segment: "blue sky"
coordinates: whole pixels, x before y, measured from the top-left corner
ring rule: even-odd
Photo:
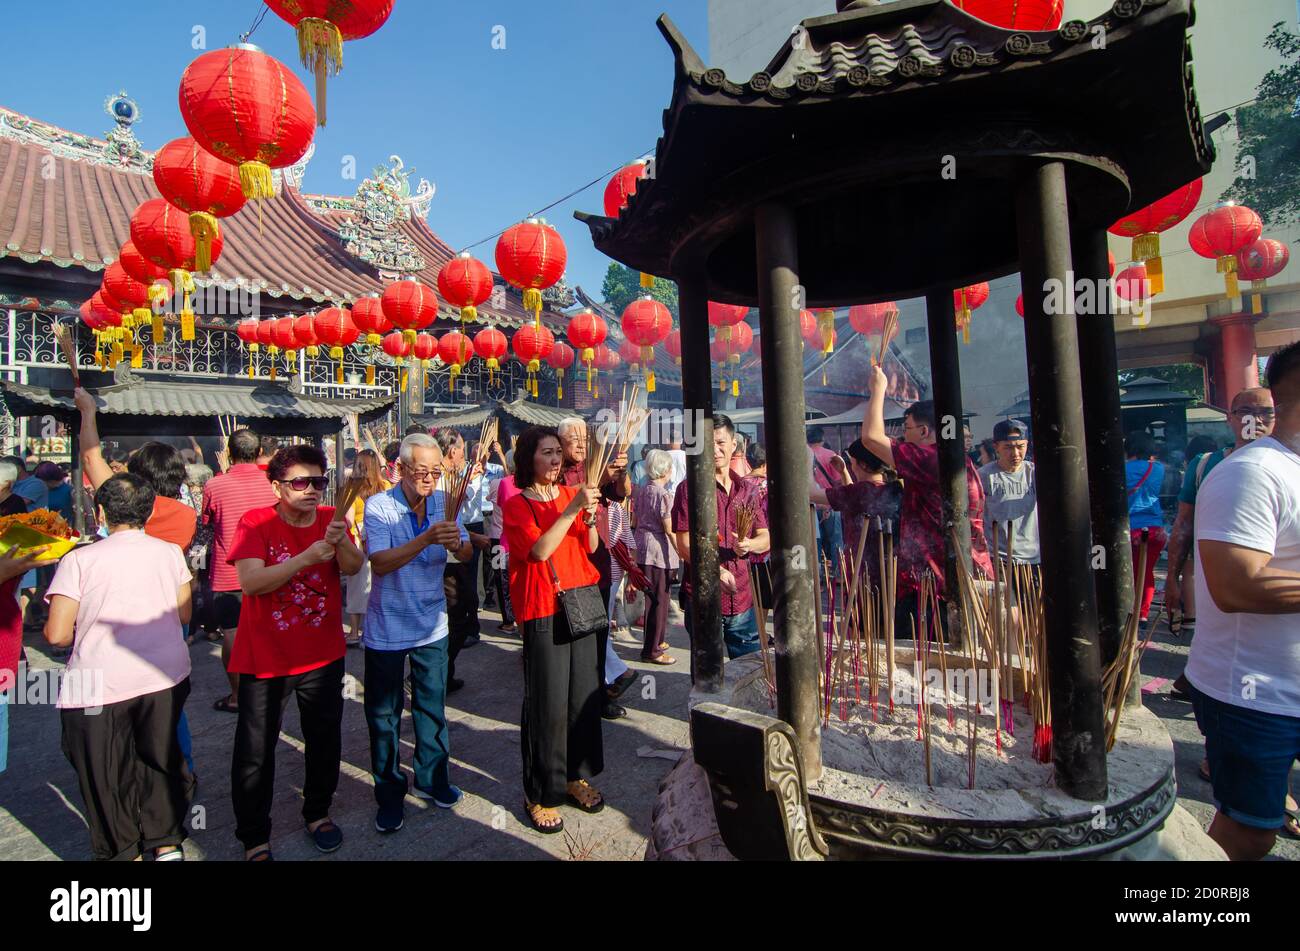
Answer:
[[[343,179],[344,158],[354,156],[359,179],[394,153],[438,187],[428,223],[457,249],[482,239],[653,147],[671,91],[672,58],[653,21],[666,11],[703,55],[708,50],[706,0],[397,0],[390,22],[372,37],[345,45],[344,73],[330,82],[327,128],[317,131],[316,150],[303,188],[312,193],[353,194],[358,181]],[[123,88],[139,103],[143,117],[134,130],[146,148],[155,148],[186,133],[176,105],[179,76],[199,51],[191,46],[201,26],[209,49],[230,45],[252,24],[263,5],[257,0],[119,0],[59,0],[53,3],[5,4],[6,57],[0,104],[74,131],[100,136],[113,124],[102,108],[105,97]],[[573,209],[601,212],[604,181],[545,214],[560,230],[569,249],[568,280],[597,295],[608,260],[595,251],[585,228],[572,219]],[[311,89],[312,84],[299,62],[293,29],[269,12],[250,41],[294,67]],[[505,49],[492,49],[493,29],[504,26]],[[491,265],[494,241],[473,250]]]

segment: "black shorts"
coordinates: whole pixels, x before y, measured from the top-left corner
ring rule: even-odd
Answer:
[[[213,592],[213,601],[212,614],[216,627],[220,630],[236,630],[239,624],[243,595],[242,591]]]

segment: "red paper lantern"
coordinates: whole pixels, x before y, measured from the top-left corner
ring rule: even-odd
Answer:
[[[107,342],[111,345],[115,337],[115,331],[104,323],[103,319],[96,311],[92,301],[88,299],[79,308],[80,319],[91,332],[95,343],[95,360],[97,368],[104,368],[106,360],[101,347]]]
[[[105,268],[102,283],[112,298],[129,308],[129,312],[134,322],[142,326],[152,318],[152,313],[149,287],[130,276],[119,261]]]
[[[463,327],[477,320],[477,307],[490,299],[494,286],[494,280],[488,267],[466,251],[442,265],[437,280],[439,294],[452,306],[459,308]]]
[[[1122,300],[1129,302],[1134,324],[1140,328],[1150,323],[1149,318],[1145,313],[1153,294],[1153,290],[1146,265],[1139,263],[1124,269],[1114,279],[1116,296]]]
[[[183,341],[194,340],[194,314],[191,308],[190,295],[196,290],[191,272],[197,269],[197,245],[184,212],[164,199],[160,198],[146,201],[137,208],[130,222],[131,241],[140,254],[151,263],[168,270],[173,289],[182,296],[181,324]],[[212,236],[209,249],[210,263],[215,263],[219,258],[224,244],[219,232]]]
[[[643,159],[621,168],[609,181],[604,193],[604,207],[606,217],[617,218],[626,205],[631,195],[635,193],[639,181],[648,176],[648,163]]]
[[[438,340],[432,334],[421,333],[416,336],[415,341],[411,349],[411,353],[414,358],[420,360],[423,367],[427,369],[429,361],[436,359],[438,355]]]
[[[529,219],[512,226],[503,233],[496,246],[495,257],[498,271],[509,284],[523,291],[523,310],[534,314],[534,323],[540,326],[543,302],[541,291],[556,284],[563,275],[567,260],[567,252],[563,240],[555,229],[539,219]]]
[[[623,312],[621,325],[628,342],[633,346],[640,348],[640,353],[634,358],[625,352],[622,358],[633,364],[640,364],[646,367],[645,382],[647,394],[655,392],[654,359],[653,349],[667,337],[672,329],[672,315],[665,305],[647,296],[631,302]]]
[[[296,28],[301,62],[316,77],[316,105],[320,127],[325,127],[327,106],[326,91],[327,75],[338,75],[343,63],[342,41],[364,38],[374,33],[386,22],[392,10],[394,0],[266,0],[268,7],[278,16]]]
[[[748,314],[749,308],[744,306],[724,304],[710,301],[708,305],[708,320],[711,325],[717,327],[731,326],[743,321]]]
[[[595,358],[595,348],[605,341],[608,329],[603,319],[589,309],[585,309],[569,320],[567,335],[573,346],[580,351],[581,362],[587,367],[588,389],[591,389],[593,374],[593,362]]]
[[[301,159],[312,142],[316,118],[308,91],[289,68],[254,46],[242,45],[203,53],[190,64],[182,75],[179,92],[180,111],[185,125],[198,144],[223,161],[237,166],[244,195],[248,198],[269,198],[274,196],[272,169],[290,167]]]
[[[1260,217],[1251,208],[1225,202],[1193,222],[1189,235],[1189,245],[1198,255],[1216,260],[1218,272],[1224,274],[1226,297],[1235,298],[1239,293],[1237,274],[1237,254],[1259,240],[1263,226]]]
[[[681,334],[680,330],[674,329],[665,337],[664,344],[666,352],[674,359],[676,365],[680,366],[682,353]]]
[[[287,367],[290,372],[296,371],[296,352],[300,346],[297,335],[295,317],[287,316],[273,320],[273,338],[276,346],[285,354]]]
[[[511,344],[517,358],[526,366],[526,389],[534,398],[538,397],[539,391],[537,377],[542,360],[548,358],[554,351],[556,343],[552,332],[544,327],[539,328],[531,324],[527,324],[514,333]]]
[[[381,298],[376,296],[368,296],[357,299],[352,306],[352,319],[359,332],[366,335],[366,344],[371,347],[381,346],[382,337],[394,329],[392,324],[385,315]]]
[[[391,357],[397,365],[401,366],[406,358],[411,355],[414,347],[414,340],[408,340],[403,333],[395,331],[385,336],[381,342],[381,347],[384,353]]]
[[[438,346],[438,354],[442,361],[450,367],[451,384],[453,391],[457,376],[462,372],[462,368],[472,361],[474,354],[472,343],[465,335],[453,330],[440,338]]]
[[[1017,313],[1023,320],[1024,317],[1024,309],[1023,294],[1017,296],[1014,307]]]
[[[1005,29],[1031,32],[1057,30],[1063,21],[1064,0],[951,0],[955,6],[985,22]]]
[[[1275,239],[1260,239],[1237,253],[1237,269],[1239,277],[1252,281],[1252,313],[1262,313],[1262,296],[1259,292],[1266,286],[1267,280],[1279,274],[1289,264],[1289,247],[1284,243]]]
[[[504,357],[508,350],[508,341],[504,334],[494,327],[488,327],[478,332],[473,339],[474,350],[477,356],[485,361],[488,367],[490,384],[495,382],[495,373],[500,365],[500,358]]]
[[[1172,228],[1187,218],[1199,203],[1203,189],[1203,179],[1196,179],[1159,200],[1119,220],[1108,229],[1112,234],[1133,239],[1131,256],[1134,261],[1146,263],[1153,295],[1163,293],[1164,285],[1159,234]]]
[[[617,352],[606,344],[601,344],[595,348],[595,356],[594,358],[597,369],[607,371],[612,371],[618,368],[623,362]]]
[[[156,153],[153,174],[155,183],[166,200],[189,215],[190,230],[195,240],[195,270],[203,272],[210,270],[214,259],[211,252],[214,239],[220,231],[217,219],[231,216],[239,211],[245,202],[237,170],[230,164],[215,157],[204,149],[191,137],[182,137],[166,144]]]
[[[642,364],[643,360],[642,351],[634,342],[627,338],[626,338],[619,344],[618,353],[620,359],[627,363],[634,369]]]
[[[132,241],[128,241],[122,245],[119,256],[119,262],[127,272],[136,280],[149,285],[167,277],[168,269],[155,263],[147,258],[140,252]]]
[[[990,295],[990,286],[986,281],[954,290],[953,295],[956,327],[962,331],[964,342],[968,344],[970,339],[970,332],[971,314],[986,303]]]
[[[259,321],[251,318],[239,322],[236,327],[236,333],[247,349],[249,354],[249,360],[248,375],[250,379],[256,376],[256,355],[260,349],[259,334]]]
[[[821,348],[821,342],[817,316],[810,310],[800,310],[799,318],[800,324],[800,335],[806,344]]]
[[[328,358],[339,361],[336,370],[336,383],[342,384],[344,379],[343,364],[345,354],[344,348],[359,338],[359,332],[352,320],[350,312],[346,309],[338,307],[330,307],[320,311],[313,317],[313,326],[320,344],[329,347]]]
[[[383,293],[381,300],[383,314],[392,325],[402,331],[408,342],[412,344],[418,331],[431,325],[437,318],[437,298],[432,290],[416,279],[403,279],[390,284]]]
[[[319,347],[320,341],[315,328],[315,319],[313,315],[304,315],[294,319],[294,331],[297,347],[304,350],[305,358],[316,358],[319,354]]]
[[[884,332],[886,322],[891,316],[897,318],[899,311],[896,302],[887,302],[874,304],[856,305],[849,309],[849,321],[854,330],[865,336],[875,336]]]
[[[556,341],[553,345],[547,360],[556,372],[558,382],[557,387],[557,400],[563,399],[563,382],[565,371],[571,368],[576,360],[576,354],[572,347],[562,341]]]

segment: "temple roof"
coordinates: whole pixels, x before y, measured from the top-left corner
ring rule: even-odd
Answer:
[[[414,422],[432,428],[446,428],[469,429],[478,428],[493,415],[503,416],[529,426],[535,425],[553,427],[566,417],[586,415],[572,408],[547,406],[521,398],[509,402],[493,401],[483,406],[461,411],[412,417]]]
[[[666,277],[704,267],[709,300],[757,304],[754,211],[767,201],[788,205],[795,213],[802,282],[813,308],[920,296],[933,287],[958,287],[1018,270],[1016,193],[1032,166],[1051,160],[1065,163],[1074,226],[1100,229],[1208,171],[1214,156],[1194,92],[1187,31],[1192,21],[1192,0],[1120,0],[1093,21],[1069,21],[1056,31],[1026,33],[993,27],[942,0],[902,0],[803,21],[763,71],[741,81],[707,66],[666,16],[657,21],[675,56],[674,85],[651,170],[616,219],[579,213],[599,250],[634,269]]]
[[[456,253],[422,219],[433,191],[427,184],[414,197],[403,193],[400,158],[391,169],[380,168],[363,181],[356,196],[305,196],[296,187],[303,171],[280,176],[277,196],[260,202],[248,202],[239,213],[221,221],[224,249],[210,275],[196,276],[197,284],[259,289],[271,299],[283,299],[287,309],[302,311],[379,292],[399,274],[411,273],[434,289],[439,268]],[[153,153],[137,148],[123,148],[113,132],[105,141],[77,135],[0,108],[0,265],[6,257],[34,265],[47,262],[69,271],[63,280],[89,288],[77,300],[87,298],[128,237],[130,217],[140,203],[160,196],[150,173]],[[518,327],[530,319],[523,311],[519,292],[510,288],[503,309],[488,303],[479,309],[482,318],[504,327]],[[554,329],[564,326],[564,315],[544,310],[544,321]],[[458,312],[441,301],[444,317],[455,317]]]

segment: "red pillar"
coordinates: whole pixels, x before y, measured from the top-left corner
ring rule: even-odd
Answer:
[[[1254,326],[1261,317],[1246,313],[1241,313],[1213,319],[1212,323],[1220,329],[1220,339],[1216,357],[1218,364],[1216,377],[1224,383],[1224,390],[1220,395],[1222,408],[1230,406],[1232,400],[1242,390],[1259,386],[1256,344]]]

